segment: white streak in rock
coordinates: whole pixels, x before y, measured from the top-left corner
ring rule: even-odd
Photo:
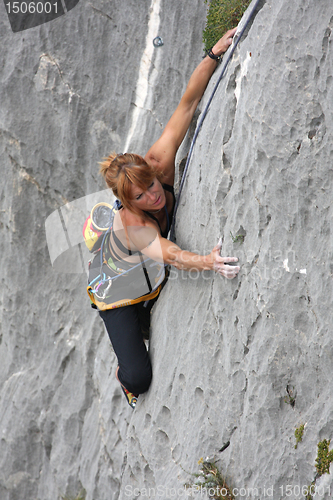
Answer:
[[[243,78],[247,74],[248,70],[248,66],[251,59],[250,51],[249,53],[248,51],[246,57],[244,60],[241,64],[241,69],[236,79],[236,83],[235,94],[237,102],[239,101],[240,94],[241,90],[241,82]]]
[[[150,18],[148,24],[148,30],[146,38],[146,46],[141,59],[139,73],[139,77],[137,82],[135,99],[134,103],[135,107],[133,112],[131,125],[124,148],[124,152],[128,151],[130,143],[138,123],[141,111],[144,106],[148,95],[148,91],[151,84],[149,84],[149,75],[152,64],[152,58],[154,50],[153,40],[156,35],[157,37],[160,21],[160,6],[161,0],[152,0],[150,8]]]
[[[288,258],[283,261],[283,265],[286,271],[289,272],[290,272],[290,270],[288,266]]]

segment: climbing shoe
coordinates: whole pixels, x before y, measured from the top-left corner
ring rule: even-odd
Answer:
[[[133,410],[135,407],[137,402],[138,396],[130,392],[125,388],[121,385],[121,387],[128,403],[131,407]]]
[[[116,370],[116,377],[119,382],[123,392],[129,405],[130,405],[133,410],[136,406],[138,395],[132,393],[127,390],[121,383],[118,377],[119,365]]]

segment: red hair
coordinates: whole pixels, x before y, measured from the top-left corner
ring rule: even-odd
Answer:
[[[112,153],[100,163],[100,172],[103,176],[109,188],[111,188],[114,194],[121,202],[124,207],[137,215],[144,216],[143,211],[132,205],[133,198],[132,197],[131,185],[135,185],[144,191],[146,191],[155,177],[161,182],[163,177],[163,174],[147,163],[145,159],[139,155],[127,153],[120,155]]]

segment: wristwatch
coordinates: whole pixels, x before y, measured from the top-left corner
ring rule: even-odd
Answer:
[[[207,53],[208,56],[212,59],[218,61],[216,62],[220,62],[222,60],[222,56],[221,55],[219,56],[215,55],[212,51],[212,48],[210,48]]]

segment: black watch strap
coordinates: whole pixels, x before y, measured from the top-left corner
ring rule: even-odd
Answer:
[[[216,62],[220,62],[221,60],[221,56],[219,56],[215,55],[212,51],[212,48],[210,48],[207,53],[208,56],[212,59],[218,61]]]

